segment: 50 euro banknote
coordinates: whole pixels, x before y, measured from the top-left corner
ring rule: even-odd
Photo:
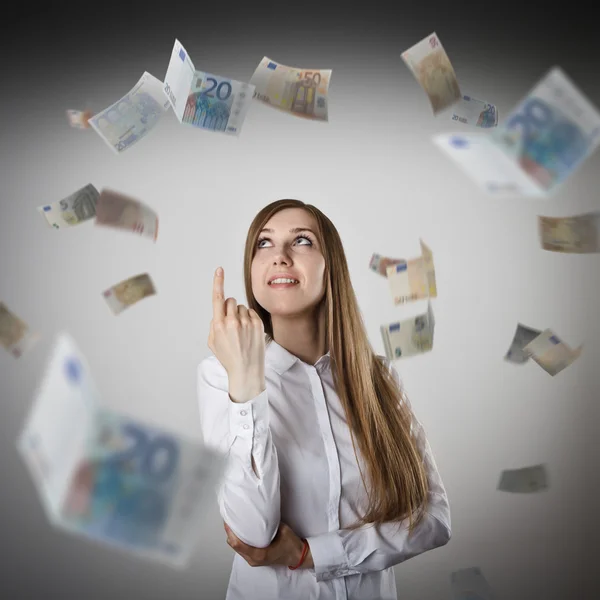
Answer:
[[[422,256],[400,263],[387,265],[386,272],[394,305],[400,305],[429,297],[437,297],[437,289],[433,256],[431,250],[421,239],[420,241]]]
[[[186,437],[103,407],[100,394],[86,359],[70,335],[63,333],[57,338],[31,410],[17,442],[17,448],[30,472],[50,524],[69,532],[142,557],[159,561],[174,567],[185,566],[201,534],[202,514],[222,475],[225,465],[223,456]]]
[[[120,154],[145,137],[154,129],[164,114],[169,108],[169,102],[164,96],[162,83],[149,72],[145,72],[137,83],[126,95],[106,109],[89,119],[89,124],[116,154]]]
[[[431,351],[433,347],[433,342],[435,322],[431,304],[432,303],[428,302],[428,309],[426,313],[399,322],[395,322],[385,325],[381,325],[380,329],[383,341],[385,353],[388,360],[396,360]]]
[[[453,67],[436,33],[434,32],[404,52],[401,56],[429,98],[433,110],[434,116],[459,101],[462,96]]]
[[[302,69],[283,65],[265,56],[259,64],[250,80],[255,87],[254,98],[259,101],[270,106],[286,111],[294,115],[324,122],[328,122],[328,91],[332,73],[331,69]]]
[[[529,356],[543,369],[552,376],[556,375],[574,362],[581,354],[583,349],[583,345],[573,350],[550,329],[546,329],[525,346],[523,347],[523,351]]]
[[[39,340],[41,336],[38,332],[30,330],[29,326],[8,308],[6,304],[0,301],[0,343],[14,358],[19,358],[35,346]]]
[[[538,225],[541,244],[544,250],[565,253],[600,253],[600,211],[597,211],[569,217],[558,217],[538,216]]]
[[[255,87],[251,84],[196,70],[188,53],[180,42],[176,38],[164,82],[163,91],[172,107],[179,122],[203,129],[238,136],[240,132],[251,102]]]
[[[129,278],[118,283],[103,292],[103,296],[114,315],[118,315],[125,310],[143,299],[156,294],[156,290],[153,282],[148,273],[144,273]]]

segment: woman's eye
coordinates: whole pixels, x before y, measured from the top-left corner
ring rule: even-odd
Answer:
[[[312,245],[312,241],[307,237],[303,236],[298,236],[293,242],[297,242],[301,240],[307,241],[310,245]],[[262,239],[257,242],[257,247],[261,248],[265,246],[261,246],[262,242],[270,242],[270,240],[265,238],[263,239]]]

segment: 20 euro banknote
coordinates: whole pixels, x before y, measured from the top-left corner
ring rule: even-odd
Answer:
[[[90,125],[116,154],[121,153],[148,135],[157,124],[169,107],[169,103],[165,98],[162,90],[163,84],[155,77],[146,71],[132,90],[122,98],[106,109],[89,119]]]
[[[163,90],[180,123],[188,124],[198,128],[238,136],[252,100],[255,87],[251,84],[196,70],[187,52],[181,43],[176,38],[164,82]]]
[[[89,363],[70,335],[62,333],[55,344],[33,406],[17,444],[19,450],[31,473],[45,510],[52,524],[80,536],[177,567],[185,566],[198,539],[205,502],[214,492],[225,466],[223,456],[186,437],[103,407],[98,389],[93,379]]]

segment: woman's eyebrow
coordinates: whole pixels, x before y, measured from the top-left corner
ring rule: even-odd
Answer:
[[[316,235],[310,228],[306,227],[299,227],[288,230],[291,233],[297,233],[303,231],[308,231]],[[262,232],[260,233],[265,232],[273,233],[274,231],[273,229],[265,228],[260,231]]]

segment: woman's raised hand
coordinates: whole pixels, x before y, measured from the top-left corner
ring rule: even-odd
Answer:
[[[235,299],[231,297],[224,301],[224,271],[219,268],[214,275],[212,296],[213,306],[213,318],[210,323],[208,346],[227,372],[229,381],[229,393],[232,400],[238,402],[244,402],[258,396],[265,388],[265,339],[263,322],[255,311],[237,303]]]

